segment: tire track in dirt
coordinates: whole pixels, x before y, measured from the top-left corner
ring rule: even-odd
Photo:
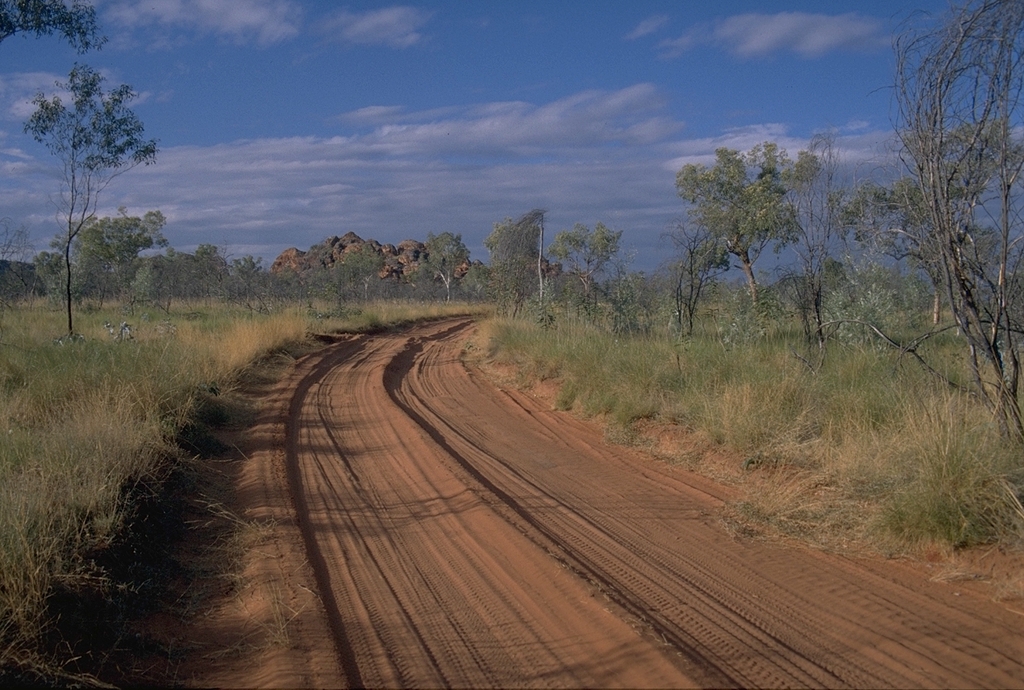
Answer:
[[[650,644],[591,595],[592,591],[493,511],[474,490],[449,471],[450,459],[387,395],[383,381],[395,356],[407,345],[408,335],[383,335],[363,339],[361,346],[346,344],[338,355],[328,355],[303,378],[291,402],[286,463],[304,538],[325,603],[348,684],[372,687],[441,686],[640,686],[693,685],[663,650]],[[469,325],[464,322],[414,328],[421,337],[442,336]]]
[[[287,453],[288,477],[306,545],[349,686],[779,686],[1004,687],[1024,684],[1022,621],[1017,615],[975,596],[953,597],[952,588],[815,552],[732,540],[708,516],[721,502],[707,492],[708,483],[624,449],[607,447],[591,425],[543,408],[523,393],[500,391],[461,364],[459,353],[471,322],[453,321],[416,327],[405,333],[361,337],[332,347],[298,384],[289,408]]]
[[[364,345],[363,341],[353,340],[333,346],[329,356],[322,358],[308,375],[300,380],[290,401],[285,429],[286,437],[286,472],[293,503],[299,519],[299,525],[308,559],[313,570],[340,662],[348,687],[353,688],[364,687],[357,662],[347,637],[346,630],[331,583],[330,569],[317,543],[308,521],[309,512],[302,477],[294,450],[298,444],[300,425],[303,421],[302,406],[312,387],[332,369],[347,359],[351,359]],[[344,463],[351,477],[355,478],[350,465]]]

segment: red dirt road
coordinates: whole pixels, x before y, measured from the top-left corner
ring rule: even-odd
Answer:
[[[309,588],[318,594],[325,626],[312,619],[291,631],[290,672],[271,676],[256,669],[242,684],[344,684],[350,687],[683,687],[687,686],[1024,687],[1024,617],[974,594],[936,583],[889,563],[855,561],[801,549],[736,540],[711,518],[723,493],[710,481],[604,442],[594,426],[547,408],[525,394],[498,389],[460,360],[472,322],[454,320],[415,327],[403,333],[351,337],[301,361],[279,388],[279,411],[287,435],[282,454],[295,517],[311,570]],[[270,470],[261,475],[265,485],[284,478]]]

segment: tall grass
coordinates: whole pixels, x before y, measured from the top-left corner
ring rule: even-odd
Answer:
[[[1001,535],[1019,536],[1023,512],[1018,494],[1024,486],[1020,448],[1001,441],[994,420],[960,397],[950,396],[926,401],[902,420],[905,432],[892,449],[904,472],[884,504],[883,523],[889,532],[912,541],[937,541],[957,546],[989,541]]]
[[[740,508],[746,519],[768,523],[824,543],[846,542],[852,538],[886,542],[885,548],[911,548],[926,543],[953,547],[1021,537],[1024,518],[1018,498],[1024,486],[1024,458],[1019,447],[999,436],[986,411],[972,398],[956,393],[912,362],[900,361],[895,353],[871,346],[833,343],[821,368],[812,370],[796,350],[802,346],[797,335],[781,331],[740,344],[709,334],[680,341],[663,336],[620,336],[579,322],[561,322],[547,329],[523,321],[493,320],[481,331],[493,359],[516,366],[526,379],[558,379],[560,388],[554,405],[586,415],[605,415],[610,423],[626,429],[642,418],[681,425],[707,443],[733,450],[739,482],[750,483],[750,497]],[[932,357],[949,365],[956,343],[937,343]]]
[[[309,333],[368,330],[427,317],[466,312],[467,307],[378,304],[326,317],[307,307],[286,309],[272,315],[254,315],[224,306],[206,306],[160,318],[131,318],[131,339],[114,339],[103,323],[119,323],[123,317],[114,311],[81,313],[77,322],[84,341],[55,341],[62,331],[60,314],[38,306],[4,312],[0,342],[0,678],[7,668],[23,674],[40,667],[52,672],[59,663],[46,656],[43,642],[54,621],[46,603],[56,588],[74,590],[76,583],[103,576],[87,563],[86,555],[105,548],[126,529],[135,485],[157,482],[168,467],[183,456],[176,444],[179,434],[193,419],[204,400],[232,386],[249,366],[269,355],[305,346]]]

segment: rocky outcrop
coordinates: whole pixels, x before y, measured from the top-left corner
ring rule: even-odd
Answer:
[[[276,258],[271,266],[270,271],[276,274],[289,270],[297,273],[303,270],[304,263],[303,263],[306,253],[296,248],[292,247],[285,250]]]
[[[285,250],[276,258],[271,266],[271,272],[276,274],[285,271],[292,271],[299,274],[318,269],[329,269],[337,263],[343,263],[348,255],[368,248],[385,259],[379,274],[381,278],[399,278],[412,275],[428,257],[426,246],[417,240],[407,239],[397,245],[381,243],[373,239],[365,240],[351,231],[340,237],[332,236],[304,251],[294,247]]]

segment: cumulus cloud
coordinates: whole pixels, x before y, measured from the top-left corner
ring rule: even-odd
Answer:
[[[664,57],[676,57],[693,48],[705,45],[721,46],[739,57],[756,57],[783,52],[792,52],[806,58],[812,58],[836,51],[864,51],[878,49],[889,45],[882,21],[854,13],[835,15],[816,14],[801,12],[782,12],[774,14],[751,13],[733,16],[714,23],[693,26],[676,39],[661,42],[660,47]]]
[[[186,29],[212,33],[240,41],[254,40],[264,46],[295,37],[299,32],[300,7],[289,0],[114,0],[107,4],[104,13],[109,20],[128,28],[155,27],[169,29]]]
[[[666,15],[654,15],[642,21],[630,32],[625,36],[625,40],[634,40],[654,33],[667,23],[670,18]]]
[[[322,31],[332,37],[347,43],[362,45],[383,45],[394,48],[406,48],[421,42],[424,38],[420,31],[430,18],[430,14],[417,8],[405,6],[392,7],[358,13],[342,10],[327,17],[322,23]]]

